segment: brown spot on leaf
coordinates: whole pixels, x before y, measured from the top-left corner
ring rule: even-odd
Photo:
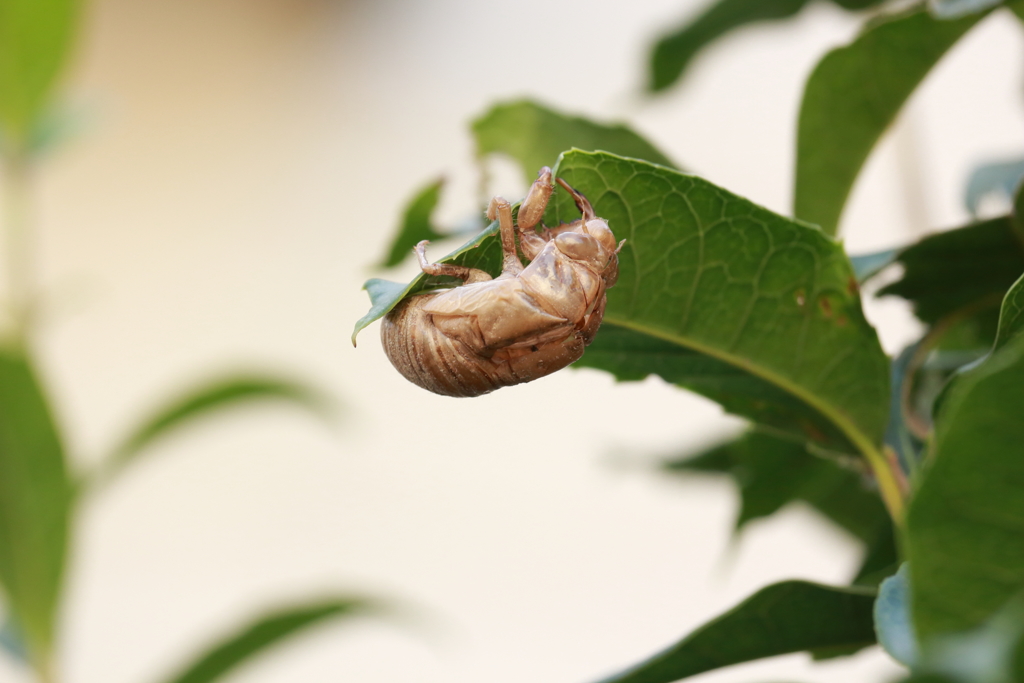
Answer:
[[[851,275],[848,280],[847,291],[852,295],[856,295],[859,291],[859,284],[856,279]]]

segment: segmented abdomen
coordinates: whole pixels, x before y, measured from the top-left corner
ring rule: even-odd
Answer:
[[[500,349],[489,357],[480,354],[461,341],[449,338],[434,325],[431,315],[422,310],[422,302],[432,297],[428,294],[406,300],[384,318],[381,328],[382,345],[392,364],[412,383],[438,394],[459,397],[471,397],[488,393],[496,389],[537,379],[565,367],[580,358],[596,331],[603,313],[603,301],[584,329],[571,331],[566,338],[523,349]]]

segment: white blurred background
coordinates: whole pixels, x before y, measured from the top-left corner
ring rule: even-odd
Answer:
[[[360,286],[381,254],[410,193],[442,171],[451,179],[440,217],[453,222],[472,210],[476,180],[466,123],[497,100],[529,95],[558,108],[603,119],[625,118],[685,167],[779,212],[789,213],[796,113],[803,80],[824,51],[853,37],[859,20],[825,4],[815,5],[794,22],[735,33],[702,56],[682,85],[652,103],[638,97],[649,41],[704,6],[704,0],[493,2],[467,0],[93,0],[65,92],[85,114],[86,130],[47,160],[39,182],[40,265],[50,311],[39,345],[47,379],[83,468],[163,397],[221,369],[268,367],[296,374],[338,396],[344,418],[334,429],[277,406],[241,412],[163,443],[101,498],[90,503],[80,525],[62,641],[68,683],[146,683],[158,680],[214,637],[268,606],[323,593],[367,593],[393,600],[404,616],[325,627],[236,673],[236,683],[355,681],[366,683],[583,683],[649,654],[769,582],[797,577],[832,583],[847,581],[858,561],[857,546],[803,508],[791,508],[729,542],[737,495],[724,479],[666,479],[649,468],[654,456],[695,449],[738,428],[714,405],[653,380],[618,386],[597,371],[572,371],[471,401],[436,397],[406,382],[389,366],[371,326],[354,350],[347,337],[369,303]],[[923,232],[963,222],[962,188],[974,163],[1024,152],[1021,99],[1024,36],[1009,16],[987,19],[937,68],[871,160],[844,219],[844,236],[853,253],[897,245]],[[878,650],[816,666],[799,654],[708,674],[702,681],[884,682],[900,671]],[[917,330],[904,307],[872,301],[867,311],[891,351]],[[525,188],[506,168],[491,190],[517,198]],[[0,663],[0,680],[21,683],[25,673]]]

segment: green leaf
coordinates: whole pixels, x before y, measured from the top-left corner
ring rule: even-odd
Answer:
[[[784,218],[696,177],[613,155],[575,151],[565,154],[558,167],[559,175],[586,192],[599,214],[607,219],[618,237],[628,240],[620,256],[620,279],[609,292],[605,322],[646,337],[647,350],[660,343],[662,355],[672,346],[684,353],[696,352],[754,377],[759,384],[790,395],[789,404],[804,403],[807,414],[818,413],[817,424],[828,424],[863,451],[880,442],[887,418],[888,362],[873,330],[864,320],[851,265],[839,245],[816,229]],[[572,217],[571,200],[558,194],[557,213],[562,220]],[[817,429],[800,430],[801,438],[815,438]],[[776,405],[762,405],[765,415],[780,409]],[[648,373],[661,369],[655,361]]]
[[[556,172],[585,193],[619,238],[628,240],[620,256],[620,282],[609,291],[604,326],[580,364],[606,369],[625,379],[655,373],[686,386],[703,383],[702,391],[748,418],[846,452],[859,452],[877,460],[888,411],[888,362],[873,330],[864,319],[852,268],[841,247],[814,227],[783,218],[696,177],[637,160],[575,150],[562,156]],[[500,248],[494,226],[452,256],[452,261],[498,273]],[[358,323],[357,329],[389,311],[401,298],[440,284],[422,275],[401,291],[394,287],[375,300],[373,310]],[[558,220],[574,217],[571,200],[557,193],[548,213]],[[891,502],[894,492],[887,482],[883,484]]]
[[[766,587],[721,616],[701,627],[674,645],[633,667],[605,679],[600,683],[668,683],[722,667],[763,658],[795,652],[843,648],[852,651],[875,643],[872,615],[874,591],[852,588],[837,588],[801,581],[787,581]]]
[[[355,347],[358,333],[370,324],[383,317],[399,303],[406,298],[436,289],[453,287],[462,283],[458,279],[441,276],[427,276],[422,273],[409,283],[405,284],[374,278],[365,283],[363,289],[367,291],[371,300],[371,309],[356,322],[351,339]],[[482,269],[497,275],[501,268],[501,246],[499,241],[495,238],[498,234],[498,222],[492,222],[490,226],[466,244],[437,262],[454,263]]]
[[[504,154],[518,162],[528,183],[532,183],[541,167],[548,165],[565,150],[575,148],[590,150],[601,150],[624,156],[641,159],[673,168],[673,162],[647,141],[624,125],[596,123],[588,119],[561,114],[531,100],[520,100],[496,105],[471,124],[477,147],[477,154],[482,157],[491,154]]]
[[[919,650],[911,613],[911,599],[908,568],[905,562],[896,574],[881,583],[874,610],[875,625],[879,643],[887,653],[899,662],[909,667],[913,667],[919,658]]]
[[[217,380],[194,389],[154,412],[121,441],[119,445],[105,461],[98,476],[101,481],[108,480],[140,457],[149,446],[175,430],[188,426],[214,412],[257,401],[272,400],[284,401],[309,410],[319,415],[325,415],[329,412],[326,399],[314,390],[293,381],[277,378],[254,376],[239,376]]]
[[[179,673],[167,679],[165,683],[208,683],[221,679],[227,674],[279,643],[327,620],[360,613],[368,607],[366,602],[356,599],[321,600],[311,604],[283,609],[255,620],[232,635],[227,637],[204,653]]]
[[[897,259],[905,268],[904,277],[879,291],[878,296],[897,295],[913,302],[915,315],[924,322],[934,324],[955,313],[966,312],[974,316],[988,310],[991,314],[983,320],[987,345],[994,339],[997,318],[994,313],[1006,292],[1024,271],[1024,244],[1018,239],[1010,218],[1003,217],[932,235],[901,251]]]
[[[875,144],[895,118],[902,105],[935,64],[983,15],[974,15],[953,21],[941,21],[934,18],[922,7],[870,23],[852,44],[833,50],[820,61],[806,84],[799,118],[794,210],[798,217],[819,225],[828,235],[836,232],[842,210],[859,171]]]
[[[648,87],[651,92],[663,91],[679,80],[696,55],[711,43],[729,32],[750,24],[767,21],[784,19],[794,16],[808,4],[810,0],[719,0],[696,18],[659,39],[655,44],[650,59],[650,70]],[[848,9],[862,9],[879,5],[884,0],[834,0],[835,4]]]
[[[47,668],[53,640],[69,538],[69,523],[73,493],[61,441],[48,404],[30,361],[20,350],[0,349],[0,583],[4,589],[6,605],[19,626],[31,658],[37,667]]]
[[[736,522],[737,530],[754,519],[770,516],[793,501],[804,501],[855,536],[866,542],[874,541],[882,524],[887,522],[889,518],[876,493],[865,488],[864,476],[827,459],[810,455],[805,444],[758,432],[750,432],[738,438],[693,456],[667,461],[664,468],[674,472],[713,471],[729,474],[739,487],[741,495],[741,509]]]
[[[438,179],[420,190],[405,209],[400,227],[388,249],[387,256],[380,262],[380,267],[387,268],[395,266],[403,261],[420,241],[440,239],[447,236],[436,228],[431,218],[439,199],[444,180]]]
[[[729,362],[673,342],[608,322],[607,316],[597,337],[574,367],[600,369],[611,373],[620,381],[640,381],[653,374],[671,383],[702,395],[720,404],[730,413],[744,417],[762,426],[799,441],[808,440],[823,448],[840,452],[855,453],[856,449],[836,424],[812,406],[780,385],[752,373],[741,364]]]
[[[908,512],[906,542],[914,593],[914,619],[922,639],[935,634],[976,628],[1024,588],[1024,496],[1020,495],[1024,474],[1024,459],[1020,458],[1024,441],[1024,420],[1020,420],[1020,408],[1024,403],[1024,336],[1016,335],[983,362],[959,374],[944,395],[936,420],[929,467],[924,471]]]
[[[1001,308],[995,344],[996,349],[1001,347],[1012,338],[1019,335],[1024,329],[1024,275],[1011,286],[1004,299]]]
[[[78,0],[1,0],[0,5],[0,123],[6,136],[21,147],[28,143],[36,120],[42,115],[56,78],[66,64],[80,9]]]

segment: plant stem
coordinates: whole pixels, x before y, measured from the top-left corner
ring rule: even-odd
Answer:
[[[31,240],[29,201],[29,165],[27,155],[17,150],[8,153],[4,159],[2,172],[3,228],[6,234],[7,282],[8,303],[15,336],[20,339],[25,337],[28,331],[32,296],[32,280],[31,276],[33,264]]]
[[[858,444],[867,460],[878,484],[881,497],[897,527],[902,525],[904,510],[904,492],[897,477],[891,468],[897,464],[887,458],[870,443]]]

